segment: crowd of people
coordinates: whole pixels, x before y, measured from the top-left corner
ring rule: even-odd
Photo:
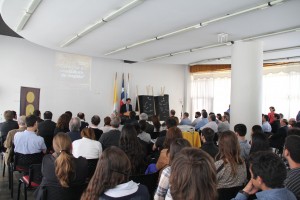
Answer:
[[[68,198],[73,199],[152,199],[158,200],[165,199],[212,199],[233,199],[242,200],[250,198],[291,200],[300,198],[300,118],[286,120],[282,115],[275,113],[275,108],[270,106],[270,113],[262,115],[262,123],[249,128],[244,124],[235,124],[233,130],[230,130],[230,109],[222,114],[209,113],[204,109],[200,112],[196,111],[194,120],[189,119],[189,113],[185,112],[179,121],[175,111],[171,109],[169,117],[162,124],[157,116],[148,117],[147,113],[142,113],[137,117],[135,111],[130,111],[130,107],[125,105],[122,113],[128,112],[128,116],[105,116],[103,127],[99,127],[101,121],[100,116],[94,115],[88,123],[83,112],[79,112],[76,117],[72,116],[72,112],[68,111],[60,115],[56,123],[52,121],[52,111],[45,111],[42,119],[40,110],[35,110],[32,115],[17,117],[15,112],[9,110],[4,112],[5,121],[0,124],[1,138],[1,148],[5,153],[5,165],[13,162],[14,154],[43,154],[42,167],[43,180],[35,193],[36,200],[44,197],[43,186],[49,186],[65,188],[71,191]],[[132,181],[131,176],[146,174],[159,173],[156,190],[152,195],[146,186]],[[201,148],[196,148],[187,140],[183,138],[181,126],[192,126],[198,132],[201,139]],[[97,159],[97,164],[92,173],[89,172],[88,161]],[[251,130],[248,137],[247,129]]]

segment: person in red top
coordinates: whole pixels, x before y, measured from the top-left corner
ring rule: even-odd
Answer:
[[[272,106],[270,108],[269,106],[270,112],[269,114],[268,112],[269,122],[271,125],[274,121],[275,108]]]

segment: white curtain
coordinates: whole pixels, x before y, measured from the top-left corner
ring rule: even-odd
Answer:
[[[277,113],[282,113],[286,119],[295,118],[300,108],[300,64],[292,64],[294,65],[289,65],[264,69],[263,82],[263,102],[262,109],[264,113],[269,113],[269,106],[274,106]],[[196,74],[192,75],[191,95],[192,99],[192,113],[205,109],[209,112],[222,113],[227,110],[230,103],[230,90],[231,84],[230,71],[225,72],[220,72]]]

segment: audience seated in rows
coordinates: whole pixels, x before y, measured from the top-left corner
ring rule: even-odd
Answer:
[[[89,127],[93,129],[95,136],[95,140],[98,141],[99,141],[100,138],[103,133],[103,131],[98,128],[98,124],[99,125],[101,120],[99,116],[98,115],[94,115],[91,119],[91,125]]]
[[[56,127],[56,123],[52,121],[52,117],[53,115],[51,111],[48,111],[44,112],[44,121],[38,123],[38,135],[39,135],[44,138],[45,143],[48,151],[52,150],[52,142],[54,135],[54,131]]]
[[[80,120],[81,124],[80,122],[81,126],[80,124],[80,131],[81,131],[85,128],[89,126],[89,125],[85,120],[85,114],[83,112],[79,112],[77,115],[77,116]]]
[[[258,152],[251,155],[250,160],[250,167],[251,179],[241,192],[238,193],[234,200],[244,200],[248,199],[249,195],[255,194],[257,199],[260,200],[270,199],[275,200],[296,200],[295,196],[292,192],[285,188],[283,188],[283,184],[287,174],[285,166],[282,160],[275,154],[271,152]]]
[[[204,128],[201,132],[201,140],[203,143],[201,147],[202,150],[206,152],[207,152],[214,160],[219,151],[219,148],[215,145],[213,140],[215,136],[215,135],[214,131],[210,128]]]
[[[40,136],[38,136],[35,132],[37,129],[37,120],[36,116],[32,115],[30,115],[25,118],[26,123],[26,130],[22,132],[17,132],[14,136],[14,142],[13,140],[15,147],[14,152],[20,153],[23,154],[32,154],[39,153],[41,152],[46,153],[47,148],[45,144],[44,139]]]
[[[246,125],[242,124],[236,124],[234,127],[234,132],[235,132],[239,142],[240,146],[240,156],[245,160],[247,160],[249,155],[250,149],[251,148],[247,140],[246,139],[247,128]]]
[[[167,196],[166,200],[167,199],[171,199],[178,200],[176,199],[205,200],[210,200],[217,199],[218,194],[217,190],[216,169],[214,165],[213,160],[207,153],[199,149],[191,148],[183,148],[175,157],[172,163],[172,167],[170,178],[170,189],[171,197]]]
[[[166,136],[167,130],[162,130],[159,135],[154,145],[153,146],[153,151],[156,150],[160,151],[161,149],[162,151],[164,143]],[[171,117],[168,117],[166,121],[166,125],[167,129],[169,129],[173,127],[177,127],[177,124],[175,119]]]
[[[218,131],[218,126],[216,122],[216,118],[215,114],[212,113],[212,115],[211,113],[208,117],[208,123],[201,127],[200,129],[201,131],[205,128],[208,128],[206,127],[213,129],[216,134]]]
[[[41,114],[40,110],[34,110],[32,114],[35,116],[36,116],[38,124],[44,121],[45,120],[41,119]]]
[[[139,115],[139,119],[140,121],[142,120],[146,121],[146,127],[144,131],[147,133],[152,134],[154,131],[154,125],[151,124],[147,122],[148,120],[148,115],[146,113],[142,113]]]
[[[238,139],[233,131],[227,131],[219,134],[219,152],[217,155],[217,160],[215,164],[217,171],[217,178],[218,184],[217,188],[230,188],[239,186],[243,186],[246,180],[246,166],[244,161],[240,155],[240,148]]]
[[[144,141],[144,142],[149,143],[151,142],[151,138],[150,134],[146,132],[147,122],[144,120],[140,120],[139,123],[140,128],[140,132],[138,133],[137,137]]]
[[[60,116],[57,121],[55,131],[54,129],[54,134],[55,136],[58,132],[62,132],[66,133],[69,132],[69,123],[71,118],[69,114],[63,113],[65,114],[60,115]]]
[[[73,155],[76,159],[77,158],[81,156],[87,159],[98,159],[100,156],[102,152],[102,146],[100,142],[95,140],[95,136],[94,132],[92,128],[84,128],[81,132],[81,137],[83,138],[73,141],[72,143],[73,151],[72,149]]]
[[[79,118],[78,117],[74,117],[70,120],[69,125],[69,129],[71,131],[67,133],[71,139],[72,143],[73,142],[76,140],[77,140],[81,139],[80,130],[81,122]]]
[[[118,130],[120,123],[120,118],[118,117],[113,117],[111,121],[111,127],[110,131],[107,132],[102,134],[99,141],[102,145],[103,150],[111,146],[119,146],[119,142],[121,133],[119,129]]]
[[[61,187],[67,189],[72,189],[70,188],[81,186],[85,184],[88,176],[88,168],[87,161],[84,157],[75,158],[72,154],[72,142],[69,136],[65,133],[60,132],[53,139],[53,145],[54,153],[52,154],[45,155],[42,162],[42,172],[43,178],[40,186],[35,193],[36,199],[42,199],[43,193],[43,186],[50,186]],[[80,199],[80,196],[77,196],[77,199]],[[68,197],[72,200],[73,198]]]
[[[202,119],[196,124],[195,129],[195,130],[199,131],[198,130],[208,123],[208,118],[207,120],[208,115],[206,111],[203,111],[202,114]]]
[[[177,154],[184,148],[187,147],[191,147],[191,144],[185,139],[181,138],[177,138],[171,143],[170,148],[169,158],[170,162],[168,166],[164,169],[162,171],[159,182],[158,187],[156,191],[154,196],[154,200],[164,200],[168,192],[168,196],[170,197],[170,192],[169,187],[170,189],[169,179],[171,171],[171,168],[172,162]]]
[[[170,146],[173,141],[178,138],[183,138],[181,130],[177,127],[172,127],[167,130],[167,133],[164,141],[163,148],[160,153],[160,155],[156,164],[156,169],[159,170],[160,170],[168,166],[169,164],[169,158]]]
[[[193,122],[192,121],[191,126],[194,126],[195,127],[197,123],[201,120],[201,114],[198,110],[196,113],[195,111],[195,118]]]
[[[129,181],[129,176],[131,172],[131,168],[130,161],[126,155],[122,150],[117,147],[110,147],[105,149],[101,156],[96,168],[96,170],[92,178],[89,183],[87,188],[81,197],[82,200],[91,199],[150,199],[150,194],[149,196],[148,190],[144,185]]]
[[[229,115],[223,115],[222,120],[222,122],[219,122],[218,127],[218,133],[219,133],[230,130],[230,126],[229,121],[230,121],[229,119]]]
[[[179,125],[191,125],[192,123],[192,122],[189,118],[189,113],[185,112],[183,113],[183,117],[180,122]]]

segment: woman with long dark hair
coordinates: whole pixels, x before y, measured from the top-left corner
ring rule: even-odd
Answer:
[[[97,165],[96,170],[86,190],[81,197],[82,200],[115,199],[143,199],[148,200],[150,197],[147,189],[144,185],[129,181],[129,176],[131,172],[131,168],[129,159],[126,155],[120,148],[112,146],[104,150]]]

